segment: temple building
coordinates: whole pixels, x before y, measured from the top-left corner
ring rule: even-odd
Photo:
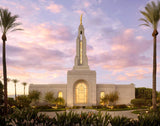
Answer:
[[[36,90],[41,92],[41,99],[44,99],[45,94],[48,92],[53,92],[55,97],[63,97],[65,101],[66,106],[89,106],[96,105],[100,104],[100,100],[102,96],[103,98],[105,94],[108,94],[116,91],[118,94],[119,98],[116,104],[130,104],[131,99],[135,99],[135,89],[134,84],[123,85],[113,84],[97,84],[96,81],[96,71],[90,69],[88,64],[88,60],[86,50],[86,39],[85,34],[84,27],[82,23],[82,17],[81,15],[80,24],[78,30],[78,35],[76,41],[76,55],[75,57],[73,69],[68,71],[67,74],[67,84],[31,84],[29,87],[29,91]]]

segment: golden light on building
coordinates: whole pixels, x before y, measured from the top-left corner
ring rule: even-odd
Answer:
[[[85,83],[83,82],[79,82],[76,87],[75,92],[76,90],[76,103],[79,104],[83,104],[87,103],[87,87]]]
[[[80,64],[82,64],[82,49],[83,51],[82,46],[82,40],[80,43]]]
[[[105,93],[104,92],[100,92],[100,97],[101,99],[105,97]]]
[[[102,102],[102,100],[105,96],[105,93],[104,92],[100,92],[100,104],[103,105],[105,104]]]
[[[60,91],[58,94],[58,98],[63,98],[63,93]]]

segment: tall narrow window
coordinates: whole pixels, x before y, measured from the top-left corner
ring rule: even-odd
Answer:
[[[104,92],[100,92],[100,104],[103,105],[104,105],[104,101],[103,103],[102,100],[105,96],[105,93]]]
[[[82,64],[82,52],[83,54],[82,49],[82,41],[80,41],[80,64]]]
[[[105,93],[104,92],[100,92],[100,97],[101,99],[105,97]]]
[[[75,91],[76,95],[76,103],[79,104],[83,104],[87,103],[87,87],[85,83],[83,82],[79,82],[76,87]]]
[[[58,94],[58,98],[63,98],[63,93],[60,91]]]

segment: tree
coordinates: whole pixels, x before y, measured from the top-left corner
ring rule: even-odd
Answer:
[[[157,51],[156,46],[157,40],[158,30],[157,32],[158,24],[158,23],[160,19],[160,4],[159,0],[157,6],[156,4],[153,0],[152,2],[147,4],[145,7],[145,11],[140,11],[140,13],[145,17],[143,18],[139,19],[145,23],[141,25],[143,25],[147,26],[152,27],[153,31],[152,33],[153,39],[153,65],[152,84],[153,89],[152,92],[152,100],[153,110],[156,110],[156,79],[157,63],[156,59]]]
[[[64,105],[65,101],[62,97],[58,97],[58,99],[57,97],[55,101],[56,103],[56,104],[60,105]]]
[[[142,88],[135,88],[135,98],[140,99],[152,99],[152,89],[150,88],[140,87]]]
[[[25,87],[27,84],[28,83],[24,82],[22,84],[24,87],[24,96],[25,94]]]
[[[101,99],[101,103],[104,105],[109,105],[110,103],[115,104],[113,103],[119,99],[118,92],[112,92],[109,94],[104,94],[106,95],[102,98]]]
[[[28,96],[31,100],[35,102],[39,100],[41,92],[40,94],[40,92],[36,90],[33,90],[29,92],[29,96]]]
[[[16,85],[19,81],[16,79],[14,79],[12,80],[15,86],[15,100],[16,98]]]
[[[11,79],[7,77],[7,81],[8,83],[12,80]]]
[[[109,103],[110,101],[113,105],[114,103],[115,102],[119,99],[119,98],[117,90],[116,92],[111,92],[109,95]]]
[[[54,93],[52,92],[47,92],[45,95],[45,100],[50,103],[53,103],[55,100]]]
[[[21,24],[16,22],[16,21],[18,17],[18,15],[11,15],[11,12],[8,11],[8,9],[4,9],[0,8],[0,25],[2,33],[2,39],[3,43],[2,52],[2,57],[3,69],[3,73],[4,89],[4,96],[5,110],[5,114],[7,114],[7,96],[8,98],[7,91],[7,73],[6,58],[6,45],[7,37],[6,35],[8,31],[11,31],[22,30],[16,27],[20,25]]]
[[[104,105],[108,105],[109,103],[109,95],[108,94],[104,94],[106,95],[102,98],[101,99],[101,103]]]

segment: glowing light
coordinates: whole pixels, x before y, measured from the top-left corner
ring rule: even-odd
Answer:
[[[77,83],[76,90],[76,103],[78,104],[82,104],[87,103],[87,87],[85,83],[81,82],[78,84]]]
[[[100,92],[100,98],[104,98],[105,94],[104,92]]]
[[[63,93],[60,91],[58,94],[58,96],[59,98],[63,98]]]
[[[80,64],[82,64],[82,40],[80,43]]]
[[[103,105],[105,104],[102,102],[102,100],[105,96],[105,93],[104,92],[100,92],[100,104]]]

